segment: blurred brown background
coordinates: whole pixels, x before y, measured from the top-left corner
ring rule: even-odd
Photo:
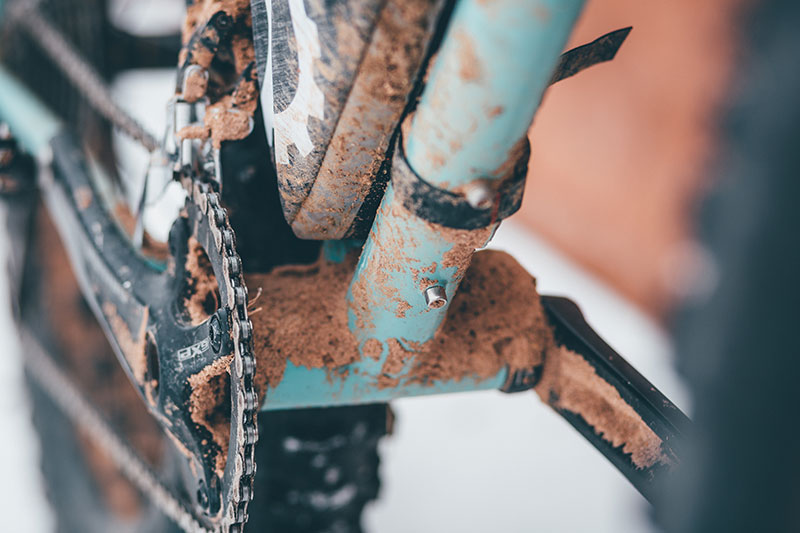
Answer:
[[[677,268],[692,232],[691,216],[696,200],[706,184],[706,169],[713,152],[715,121],[736,56],[736,10],[743,0],[719,0],[693,1],[589,0],[568,46],[580,45],[619,27],[634,26],[614,61],[594,67],[551,87],[530,131],[532,155],[523,208],[515,220],[523,222],[658,319],[664,317],[676,299]]]

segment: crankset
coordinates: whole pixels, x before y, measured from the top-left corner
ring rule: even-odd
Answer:
[[[101,323],[121,363],[149,409],[184,458],[191,512],[203,527],[218,531],[239,531],[246,520],[255,472],[254,447],[258,437],[256,423],[258,403],[253,383],[255,364],[251,341],[252,327],[247,315],[247,294],[234,235],[214,187],[213,165],[204,169],[181,167],[177,175],[187,192],[186,204],[169,234],[169,256],[163,265],[140,254],[110,215],[93,185],[83,153],[67,135],[59,135],[52,141],[52,174],[43,176],[41,185],[47,205],[59,229],[84,296]]]

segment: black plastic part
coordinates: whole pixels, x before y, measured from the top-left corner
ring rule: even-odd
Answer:
[[[662,441],[662,451],[676,466],[681,463],[681,446],[686,432],[690,430],[691,422],[680,410],[606,343],[598,335],[586,322],[578,306],[570,300],[561,297],[543,296],[542,302],[554,333],[556,343],[580,355],[593,367],[598,376],[615,388],[623,399],[642,419]],[[614,448],[605,440],[579,415],[563,409],[555,409],[602,453],[632,484],[649,501],[653,502],[665,475],[671,473],[673,469],[660,465],[648,468],[638,468],[621,448]]]
[[[296,237],[283,215],[278,192],[277,177],[269,155],[263,151],[267,144],[262,112],[260,106],[254,114],[254,130],[248,137],[240,141],[221,143],[221,163],[223,179],[222,200],[229,209],[230,223],[236,234],[237,250],[241,258],[245,272],[266,272],[279,265],[285,264],[312,263],[319,257],[321,245],[319,241],[302,240]]]
[[[633,27],[627,27],[610,32],[587,44],[572,49],[562,54],[558,65],[550,81],[551,85],[572,76],[590,67],[603,62],[610,61],[614,58]]]
[[[186,217],[178,218],[170,233],[170,250],[175,268],[164,270],[134,250],[130,242],[107,212],[93,187],[82,151],[76,147],[70,135],[63,133],[56,136],[51,143],[53,155],[53,181],[42,181],[42,189],[48,207],[70,256],[73,269],[86,299],[102,326],[123,367],[151,413],[198,461],[198,482],[210,487],[225,486],[216,474],[214,459],[220,450],[209,430],[192,420],[189,404],[191,394],[190,377],[233,350],[230,334],[230,321],[221,302],[229,301],[221,283],[215,304],[221,342],[218,354],[209,348],[209,319],[193,325],[184,311],[183,299],[187,292],[185,269],[189,237],[194,236],[213,264],[221,264],[221,258],[214,258],[214,238],[197,207],[188,203]],[[143,327],[149,340],[146,355],[157,360],[145,361],[148,371],[143,380],[136,375],[131,362],[126,359],[126,344],[135,339]],[[211,515],[221,504],[219,491],[210,491],[208,510]],[[221,266],[213,274],[218,280],[223,276]],[[158,375],[150,375],[154,368]]]

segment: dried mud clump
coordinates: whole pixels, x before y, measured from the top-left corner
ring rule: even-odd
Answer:
[[[347,290],[357,258],[356,254],[350,254],[344,262],[337,264],[320,259],[317,263],[310,265],[280,267],[267,274],[249,274],[245,276],[250,294],[262,293],[252,305],[260,307],[249,314],[254,327],[254,339],[258,373],[256,387],[260,395],[264,395],[267,386],[274,387],[282,380],[287,360],[298,366],[313,368],[326,367],[332,369],[354,362],[359,358],[358,343],[349,330],[347,323]]]
[[[145,307],[138,332],[133,332],[125,321],[119,315],[115,306],[106,301],[102,306],[103,312],[126,359],[130,366],[135,378],[140,385],[144,386],[147,373],[147,359],[145,347],[146,341],[146,329],[148,318],[148,311]]]
[[[227,356],[217,360],[189,378],[189,383],[192,391],[189,403],[191,419],[209,432],[218,451],[213,458],[216,474],[221,478],[223,477],[227,459],[230,435],[230,418],[231,414],[230,393],[230,366],[233,356]]]
[[[201,324],[219,309],[219,287],[209,259],[201,245],[194,237],[190,238],[184,267],[188,275],[188,282],[184,299],[184,306],[192,325],[197,325]]]
[[[192,103],[207,95],[213,103],[208,106],[203,124],[192,125],[190,130],[185,128],[177,135],[182,138],[211,138],[214,146],[219,149],[222,142],[243,139],[251,132],[253,121],[253,115],[257,106],[258,92],[254,71],[255,53],[252,38],[252,25],[249,0],[198,0],[188,2],[187,13],[182,32],[183,48],[178,60],[185,69],[190,55],[192,64],[200,67],[204,70],[189,70],[183,85],[181,96]],[[220,42],[216,54],[202,45],[203,39],[191,40],[196,31],[201,31],[211,18],[219,11],[225,12],[233,22],[231,34]],[[188,48],[191,41],[195,43],[191,55]]]
[[[662,441],[647,425],[631,406],[624,401],[616,389],[596,374],[595,370],[586,360],[576,353],[562,346],[553,346],[548,352],[542,378],[535,390],[544,401],[556,409],[563,409],[579,415],[601,436],[615,448],[622,446],[623,452],[630,455],[633,463],[639,468],[650,468],[658,463],[666,465],[672,464],[661,449]]]
[[[388,355],[380,376],[375,376],[375,387],[392,387],[403,381],[426,384],[434,380],[459,380],[467,378],[487,378],[498,373],[506,364],[512,370],[540,365],[550,337],[533,280],[512,257],[502,252],[484,251],[476,254],[473,263],[451,307],[444,325],[435,338],[422,346],[411,346],[405,341],[394,339],[387,340]],[[249,274],[245,279],[252,294],[261,291],[251,314],[253,324],[258,374],[257,387],[263,396],[266,386],[275,387],[282,378],[287,359],[297,366],[334,369],[359,360],[358,343],[348,329],[346,296],[356,260],[352,253],[344,263],[336,264],[321,260],[314,265],[284,267],[267,274]],[[375,338],[364,343],[364,357],[378,358],[384,346]],[[403,368],[411,369],[403,375]]]
[[[496,374],[506,365],[512,371],[523,368],[531,368],[542,364],[545,351],[551,341],[551,335],[535,286],[535,280],[509,255],[503,252],[487,250],[475,253],[470,267],[448,311],[447,318],[434,339],[422,347],[421,353],[414,354],[414,362],[409,376],[413,382],[426,383],[434,380],[463,379],[469,377],[488,378]]]

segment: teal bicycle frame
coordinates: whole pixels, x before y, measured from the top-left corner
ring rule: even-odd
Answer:
[[[458,0],[441,47],[437,53],[418,107],[406,120],[405,138],[398,136],[392,175],[409,174],[448,194],[465,196],[479,209],[490,209],[496,202],[481,197],[500,195],[499,184],[506,176],[503,165],[527,158],[527,132],[584,0]],[[432,339],[444,319],[474,250],[486,244],[499,223],[499,217],[490,217],[488,224],[451,231],[421,216],[396,217],[399,194],[393,178],[382,201],[372,231],[364,244],[351,286],[360,285],[372,296],[370,302],[358,302],[352,290],[347,294],[350,305],[349,327],[362,346],[369,340],[377,339],[384,348],[378,360],[365,357],[349,366],[341,379],[330,380],[327,371],[288,364],[281,383],[268,391],[262,409],[278,409],[385,401],[397,397],[502,388],[509,380],[507,368],[487,379],[432,381],[423,385],[402,380],[409,367],[392,377],[402,378],[396,387],[380,388],[374,385],[388,355],[388,339],[397,339],[408,351]],[[62,130],[60,121],[0,65],[0,121],[7,122],[24,149],[35,155],[46,153],[52,138]],[[416,244],[413,249],[397,250],[382,245],[381,238],[391,232]],[[328,260],[342,259],[337,250],[354,246],[349,242],[329,242],[325,249]],[[430,286],[420,288],[413,271],[433,267]],[[396,299],[383,296],[390,292],[409,305],[404,319],[396,317]],[[470,251],[455,264],[444,259],[459,247]],[[354,307],[359,305],[371,315],[369,321],[356,321]],[[397,268],[379,280],[377,265],[396,264]]]

